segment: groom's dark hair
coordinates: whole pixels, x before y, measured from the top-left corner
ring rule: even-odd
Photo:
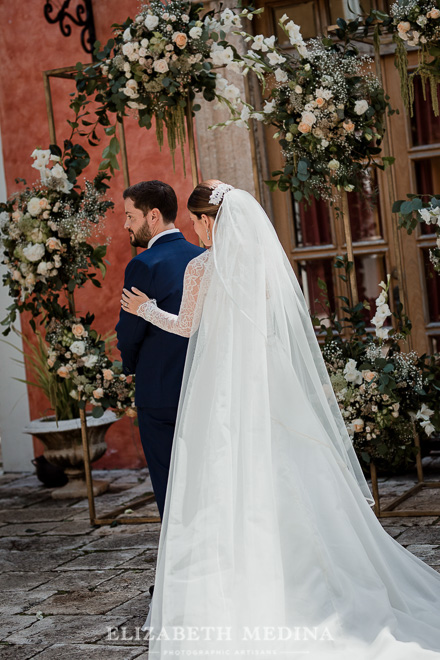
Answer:
[[[173,223],[177,217],[178,204],[176,194],[174,190],[170,185],[158,180],[140,182],[131,186],[124,190],[123,195],[124,200],[128,198],[133,201],[135,208],[142,210],[144,215],[153,208],[157,208],[161,213],[165,223]]]

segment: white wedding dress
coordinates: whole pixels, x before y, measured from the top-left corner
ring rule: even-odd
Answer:
[[[226,194],[216,220],[214,246],[188,264],[180,313],[177,317],[158,309],[153,300],[143,304],[137,313],[165,330],[190,337],[159,544],[154,594],[144,629],[149,631],[149,657],[153,660],[175,656],[208,658],[237,656],[317,660],[440,660],[440,575],[405,549],[384,530],[371,508],[373,500],[339,411],[299,284],[270,222],[260,205],[246,192],[234,189]]]

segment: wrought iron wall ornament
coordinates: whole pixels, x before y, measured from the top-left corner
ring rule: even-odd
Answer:
[[[59,23],[61,32],[64,36],[69,37],[73,31],[69,21],[78,27],[82,27],[81,34],[81,44],[85,52],[92,54],[96,37],[93,13],[92,0],[78,0],[77,6],[68,12],[71,0],[62,0],[61,6],[52,0],[46,0],[44,7],[44,15],[47,21],[51,24]]]

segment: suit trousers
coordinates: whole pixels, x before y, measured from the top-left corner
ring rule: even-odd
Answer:
[[[141,440],[150,475],[155,496],[161,520],[163,519],[163,515],[173,439],[177,414],[177,407],[165,408],[137,407],[138,419]]]

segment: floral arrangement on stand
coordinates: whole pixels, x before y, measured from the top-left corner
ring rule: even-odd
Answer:
[[[117,156],[119,145],[110,115],[135,114],[140,126],[150,129],[154,118],[158,143],[162,147],[165,128],[169,147],[173,157],[178,144],[182,150],[186,140],[185,118],[188,112],[200,110],[200,105],[191,105],[197,92],[208,102],[216,100],[225,104],[233,111],[241,105],[240,91],[214,70],[216,66],[232,65],[236,50],[227,40],[228,33],[241,27],[241,17],[251,18],[263,10],[246,9],[235,12],[228,8],[220,12],[210,11],[202,17],[203,4],[174,0],[163,3],[158,0],[153,0],[142,8],[134,20],[129,18],[121,25],[114,25],[114,35],[101,51],[99,41],[95,53],[98,62],[84,68],[82,64],[77,64],[76,82],[78,94],[71,104],[77,116],[76,127],[80,121],[85,130],[80,134],[88,136],[90,145],[98,141],[96,130],[99,124],[103,126],[107,135],[112,136],[108,147],[104,149],[101,169],[118,169]],[[90,114],[86,109],[91,97],[98,103],[95,122],[84,118]]]
[[[4,263],[8,269],[3,278],[14,301],[8,309],[9,314],[2,324],[6,325],[5,336],[12,328],[17,312],[28,311],[33,315],[29,322],[37,337],[36,346],[21,333],[28,350],[26,354],[36,382],[25,381],[42,389],[49,400],[57,421],[78,417],[80,409],[91,403],[93,417],[101,417],[107,408],[113,408],[117,414],[136,415],[134,404],[134,384],[122,372],[122,363],[111,359],[110,339],[105,340],[92,328],[93,314],[79,319],[75,313],[74,290],[89,281],[99,287],[96,270],[104,276],[106,271],[105,261],[106,245],[98,242],[103,235],[105,214],[114,204],[106,196],[108,174],[101,173],[91,182],[86,180],[83,189],[76,182],[77,176],[88,162],[84,150],[68,142],[64,155],[54,144],[49,150],[34,149],[32,166],[40,172],[40,181],[15,194],[4,204],[0,205],[2,215],[1,236],[4,249]],[[35,320],[41,314],[45,337],[37,330]]]
[[[440,195],[429,196],[430,198],[428,202],[424,202],[422,197],[410,194],[407,200],[399,200],[394,203],[392,211],[399,214],[399,227],[405,228],[410,235],[420,223],[424,223],[433,227],[435,232],[436,240],[435,247],[432,247],[429,252],[430,259],[435,271],[440,272]]]
[[[134,401],[134,381],[122,373],[122,362],[112,361],[107,353],[106,341],[92,328],[93,315],[88,314],[85,318],[71,317],[62,321],[53,318],[48,325],[46,337],[49,347],[46,360],[49,371],[59,385],[67,386],[69,395],[72,399],[72,405],[78,408],[84,408],[88,402],[92,405],[92,415],[99,418],[107,408],[113,408],[118,415],[124,413],[132,417],[136,416]]]
[[[440,389],[440,363],[437,356],[419,356],[413,351],[403,353],[401,346],[410,332],[412,326],[399,307],[398,313],[392,314],[388,303],[389,275],[388,281],[379,285],[382,290],[376,301],[376,312],[370,322],[375,328],[375,334],[366,331],[366,322],[360,317],[365,303],[360,303],[354,308],[347,307],[348,299],[342,299],[346,304],[342,310],[346,315],[341,323],[333,313],[324,319],[312,318],[324,339],[322,350],[334,390],[355,449],[362,465],[366,470],[372,460],[380,470],[397,471],[413,463],[417,452],[414,442],[414,433],[419,432],[424,437],[440,431],[440,412],[436,403]],[[399,326],[397,331],[388,322],[393,315]],[[321,282],[320,286],[326,292],[325,283]],[[348,331],[349,339],[344,338]]]
[[[343,46],[325,38],[311,40],[305,44],[298,26],[285,15],[278,22],[298,54],[281,49],[275,37],[254,36],[241,32],[247,42],[251,44],[247,54],[237,58],[244,71],[253,70],[262,83],[264,93],[267,76],[273,74],[273,85],[261,112],[247,104],[239,118],[240,122],[255,119],[276,127],[275,139],[279,139],[285,162],[284,170],[272,173],[278,178],[270,183],[271,187],[292,191],[297,201],[310,201],[311,197],[335,200],[335,188],[360,192],[362,188],[361,174],[373,165],[383,168],[393,162],[393,158],[378,158],[385,129],[384,119],[386,111],[391,112],[391,107],[377,77],[365,70],[372,64],[371,58],[359,55],[353,46]],[[238,120],[233,118],[220,126]]]
[[[435,116],[439,116],[438,89],[440,82],[440,5],[438,0],[398,0],[391,6],[390,13],[395,30],[394,39],[396,46],[396,52],[395,63],[400,75],[402,96],[406,106],[412,112],[414,97],[414,77],[420,75],[425,93],[425,82],[429,80],[432,106]],[[418,67],[408,75],[408,60],[406,46],[417,47],[419,56]]]
[[[90,279],[98,288],[100,284],[94,269],[99,269],[104,276],[106,268],[104,261],[106,246],[98,242],[102,233],[102,221],[108,209],[113,208],[113,202],[105,198],[105,176],[99,175],[93,182],[87,181],[82,189],[70,182],[66,171],[60,163],[62,157],[48,150],[35,149],[32,154],[33,166],[40,172],[40,181],[11,196],[7,202],[0,204],[0,239],[3,246],[3,262],[9,271],[2,278],[14,301],[8,308],[8,316],[1,323],[7,327],[3,334],[8,334],[18,312],[27,311],[32,313],[31,325],[35,331],[35,318],[43,312],[47,315],[63,315],[58,299],[61,291],[66,290],[70,293]]]

